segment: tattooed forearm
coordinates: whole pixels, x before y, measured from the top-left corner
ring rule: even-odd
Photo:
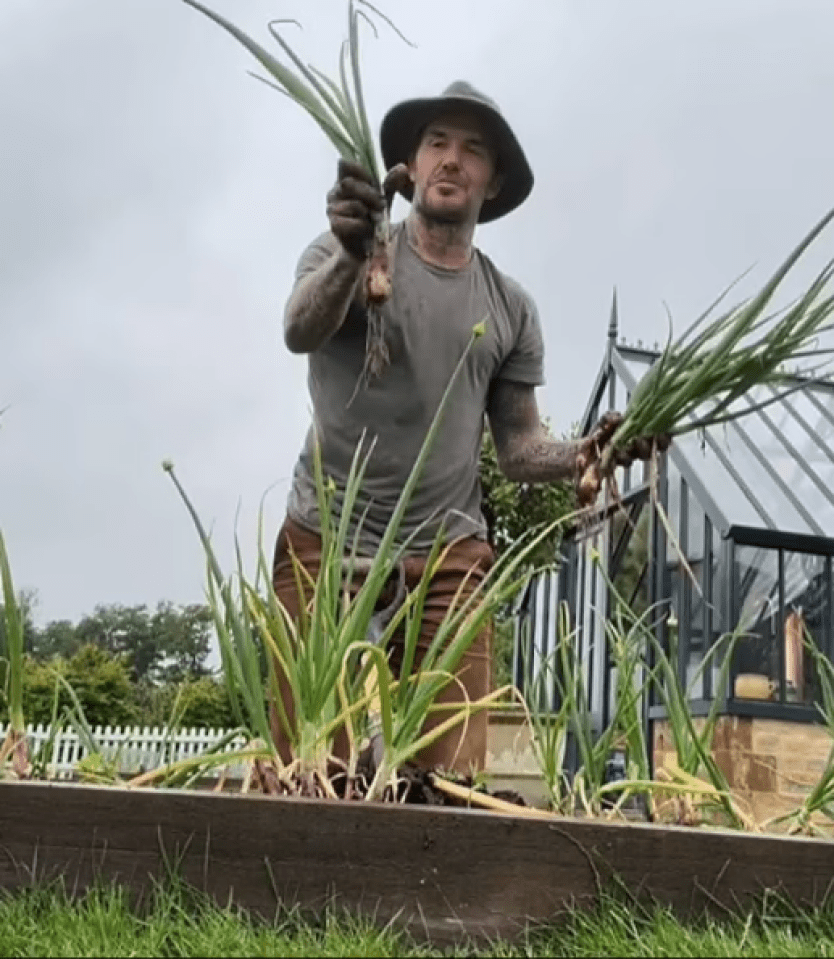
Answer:
[[[562,441],[549,436],[543,430],[537,435],[517,436],[515,441],[508,444],[499,459],[499,465],[508,479],[518,482],[538,483],[543,482],[556,482],[576,478],[579,443]]]
[[[319,348],[338,330],[344,321],[357,290],[364,265],[345,251],[339,250],[321,267],[299,283],[287,304],[284,319],[284,335],[287,348],[294,353],[309,353]]]
[[[576,442],[558,440],[547,432],[541,423],[533,387],[510,381],[499,381],[492,388],[489,400],[489,421],[495,444],[499,467],[508,479],[519,482],[556,482],[575,478],[580,444]]]

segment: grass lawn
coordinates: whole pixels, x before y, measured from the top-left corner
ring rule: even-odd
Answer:
[[[366,923],[337,915],[312,924],[295,915],[284,916],[269,926],[253,923],[236,910],[215,908],[200,897],[178,888],[160,889],[145,908],[133,914],[124,893],[111,888],[98,889],[71,905],[59,887],[32,889],[0,900],[0,956],[370,956],[472,955],[474,950],[462,948],[450,953],[412,943],[390,931],[376,931]],[[533,933],[513,945],[499,943],[477,954],[498,957],[523,956],[834,956],[834,903],[814,913],[801,913],[774,900],[766,901],[746,917],[681,926],[663,909],[644,911],[618,897],[606,896],[596,911],[571,913],[556,926]]]

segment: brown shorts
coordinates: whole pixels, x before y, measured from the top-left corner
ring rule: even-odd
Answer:
[[[454,544],[430,583],[425,602],[417,654],[417,665],[443,620],[465,578],[466,584],[460,595],[464,601],[484,578],[494,562],[494,552],[487,542],[471,537]],[[318,573],[321,554],[321,537],[287,518],[278,534],[273,562],[273,585],[277,596],[293,618],[298,616],[301,601],[308,602],[310,596],[300,598],[289,552],[290,543],[297,559],[314,579]],[[419,756],[417,761],[424,768],[454,770],[463,774],[484,768],[487,743],[487,710],[470,717],[466,726],[456,728],[434,743]],[[491,691],[491,625],[483,629],[461,661],[456,675],[470,700],[480,699]],[[404,561],[407,588],[414,589],[420,583],[428,556],[414,555]],[[290,759],[289,747],[274,708],[271,713],[273,736],[284,762]],[[437,703],[463,702],[464,698],[458,683],[450,683],[437,697]],[[401,662],[403,638],[395,635],[391,642],[391,663],[396,672]],[[347,737],[339,736],[335,744],[335,752],[342,760],[347,758]],[[428,720],[424,732],[443,721],[446,716],[439,712]],[[292,708],[286,687],[279,676],[285,710]]]

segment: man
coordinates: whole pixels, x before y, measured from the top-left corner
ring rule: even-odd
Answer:
[[[427,596],[420,642],[425,649],[465,578],[464,597],[486,575],[493,561],[480,503],[479,452],[486,413],[502,470],[512,480],[539,482],[574,479],[596,454],[595,442],[561,443],[542,430],[534,389],[543,383],[543,341],[535,303],[517,283],[500,273],[473,244],[476,225],[503,217],[522,203],[533,188],[533,175],[521,146],[495,103],[466,83],[455,82],[438,98],[405,101],[389,111],[380,130],[387,191],[396,185],[413,206],[405,221],[393,227],[392,296],[382,309],[389,362],[380,375],[357,388],[365,363],[366,327],[362,282],[376,222],[386,200],[359,167],[343,162],[326,204],[330,229],[303,252],[284,316],[286,347],[309,356],[309,383],[324,472],[342,488],[363,431],[376,439],[356,513],[366,512],[361,535],[362,551],[372,556],[474,325],[488,316],[485,334],[472,352],[401,530],[400,540],[416,532],[405,567],[408,587],[419,582],[431,544],[441,523],[452,547]],[[318,569],[320,543],[313,468],[312,429],[295,471],[286,520],[277,538],[273,575],[275,592],[295,616],[300,603],[289,548],[314,576]],[[420,756],[423,766],[466,772],[485,766],[487,718],[484,712],[470,720],[465,736],[456,729]],[[490,635],[486,630],[463,660],[458,677],[472,701],[490,692]],[[439,699],[450,702],[462,699],[458,685],[451,683]],[[610,419],[593,439],[604,442],[617,424]],[[288,755],[283,735],[274,720],[274,733],[281,753]],[[391,665],[398,666],[396,643]]]

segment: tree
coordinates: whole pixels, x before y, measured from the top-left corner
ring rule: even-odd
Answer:
[[[56,674],[63,676],[78,698],[86,719],[90,725],[128,725],[135,722],[138,714],[128,668],[123,658],[114,656],[91,643],[79,649],[69,660],[57,657],[46,663],[38,662],[28,656],[25,666],[23,685],[23,709],[27,723],[48,725],[52,720],[56,691],[58,695],[58,719],[73,703],[63,684],[57,683]]]
[[[84,708],[89,724],[116,725],[135,722],[137,712],[134,701],[134,693],[126,660],[123,656],[108,655],[106,651],[91,645],[84,645],[67,663],[66,678]]]
[[[92,614],[84,617],[75,628],[75,648],[91,643],[113,654],[127,656],[132,682],[180,681],[187,678],[199,678],[209,672],[205,664],[211,648],[211,625],[213,621],[208,607],[196,604],[179,608],[163,600],[152,613],[147,606],[98,605]]]
[[[35,641],[36,629],[34,622],[34,609],[37,604],[37,590],[30,588],[24,588],[17,591],[16,603],[23,623],[24,649],[29,651]],[[4,656],[6,648],[6,618],[4,605],[0,602],[0,656]]]
[[[205,676],[199,679],[182,683],[168,683],[158,686],[144,685],[138,688],[139,724],[166,728],[174,719],[181,728],[229,728],[236,725],[233,716],[225,682],[209,676]],[[174,713],[175,702],[177,707]]]
[[[56,620],[35,631],[31,647],[27,647],[32,657],[37,661],[45,662],[56,657],[68,659],[76,653],[80,647],[81,643],[76,633],[76,626],[70,620]]]
[[[181,682],[187,679],[197,680],[211,673],[206,664],[210,652],[213,618],[208,605],[192,604],[178,609],[170,603],[164,602],[159,604],[152,620],[152,628],[164,653],[164,660],[158,669],[158,677],[166,682]]]
[[[494,443],[490,431],[485,428],[480,455],[480,472],[483,496],[483,508],[491,544],[499,556],[511,546],[526,532],[532,528],[555,520],[575,510],[575,494],[571,482],[533,484],[509,480],[500,470]],[[531,554],[530,563],[536,565],[553,563],[563,530],[558,526]],[[542,426],[550,433],[549,424],[543,419]]]
[[[187,728],[195,727],[204,728],[229,728],[236,725],[232,714],[232,710],[225,683],[209,677],[204,677],[195,681],[188,682],[181,687],[182,691],[179,706],[180,726]]]
[[[76,627],[76,635],[80,645],[92,644],[116,656],[125,655],[128,659],[132,681],[136,682],[147,676],[151,676],[164,654],[152,629],[151,617],[145,605],[127,607],[119,604],[96,606],[93,613],[82,618]]]
[[[49,664],[41,663],[27,656],[24,662],[23,685],[23,714],[27,724],[38,724],[49,725],[52,720],[57,681],[55,672],[65,675],[66,662],[58,659]],[[61,717],[63,709],[71,704],[65,691],[58,687],[59,700],[57,717]],[[2,722],[8,721],[8,712],[5,703],[2,712]]]

